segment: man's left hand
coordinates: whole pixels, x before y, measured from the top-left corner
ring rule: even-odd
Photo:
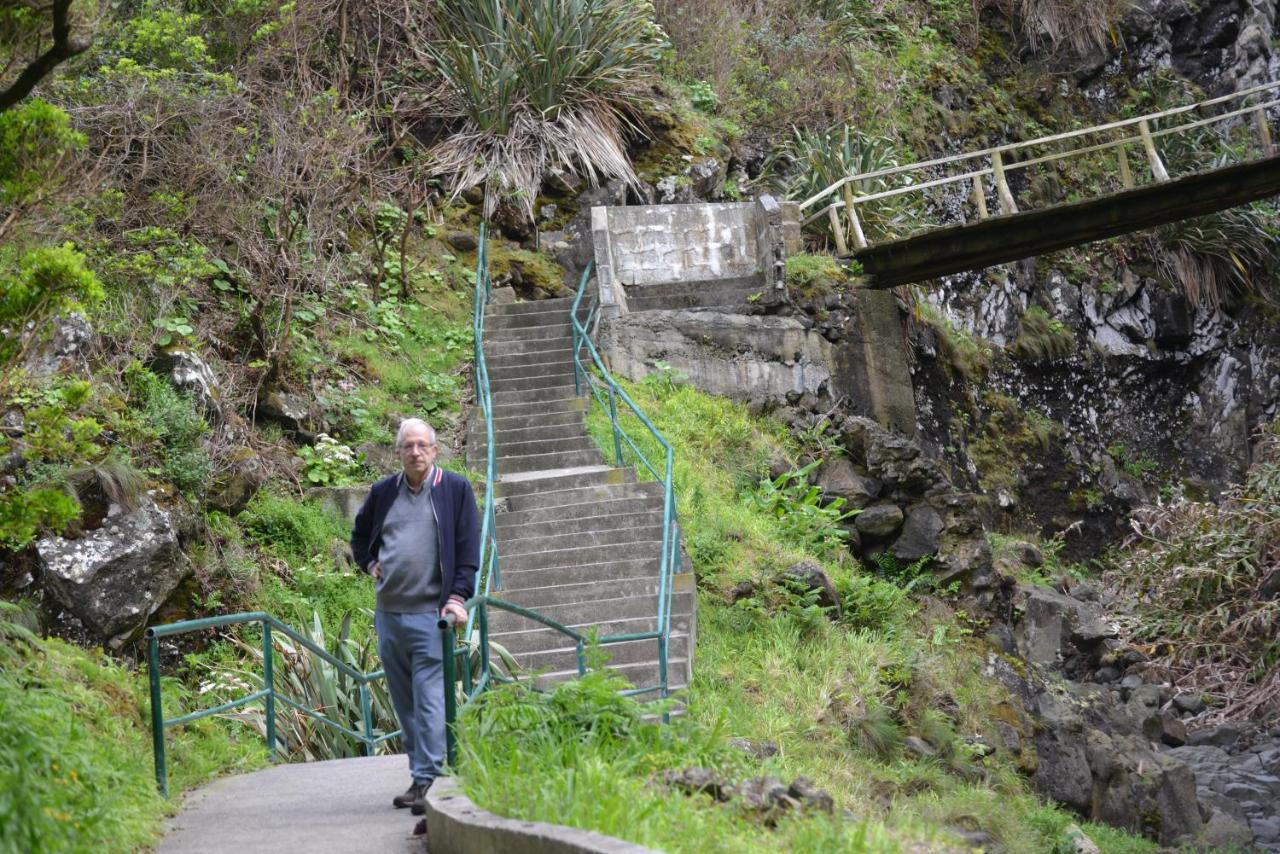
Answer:
[[[467,610],[455,601],[449,601],[441,608],[441,618],[453,613],[456,620],[456,624],[459,626],[465,625],[468,618]]]

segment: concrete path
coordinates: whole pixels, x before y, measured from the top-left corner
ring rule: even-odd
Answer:
[[[246,854],[292,852],[315,854],[354,854],[358,852],[405,854],[425,854],[425,841],[411,836],[417,820],[407,809],[396,810],[390,801],[410,784],[406,756],[394,755],[274,766],[257,772],[219,779],[187,795],[180,813],[170,820],[168,830],[156,849],[159,854]]]

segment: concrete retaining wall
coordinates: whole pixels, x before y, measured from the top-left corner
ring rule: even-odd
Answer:
[[[457,782],[447,777],[436,780],[428,795],[426,816],[428,846],[432,854],[659,854],[653,850],[594,832],[544,823],[532,822],[504,818],[479,808],[468,799]]]

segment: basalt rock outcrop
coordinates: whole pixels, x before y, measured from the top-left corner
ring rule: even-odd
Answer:
[[[186,521],[179,510],[161,507],[149,496],[132,512],[112,503],[100,526],[75,539],[47,535],[36,543],[43,587],[54,600],[80,621],[95,639],[117,649],[138,631],[193,569],[190,561],[183,552],[179,538]]]

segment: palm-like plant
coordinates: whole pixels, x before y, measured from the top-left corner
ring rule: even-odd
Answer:
[[[439,3],[435,22],[441,38],[423,49],[442,83],[434,98],[436,114],[454,122],[456,132],[432,149],[433,166],[455,196],[475,186],[486,186],[486,216],[502,201],[515,201],[529,216],[546,170],[556,166],[594,182],[603,177],[617,177],[638,184],[625,151],[625,137],[640,106],[646,101],[645,84],[651,80],[663,39],[653,23],[648,4],[634,0],[479,0],[469,3]]]
[[[788,198],[800,200],[811,197],[845,177],[873,173],[901,165],[894,141],[881,137],[870,137],[854,130],[847,124],[839,124],[822,133],[796,127],[780,156],[780,163],[769,165],[784,174],[784,191]],[[913,195],[906,194],[858,206],[857,211],[866,236],[871,239],[884,239],[899,236],[919,223],[918,205]],[[860,179],[851,186],[855,196],[866,196],[910,183],[910,179],[904,175]],[[813,228],[829,230],[828,220],[824,217],[815,221]]]

